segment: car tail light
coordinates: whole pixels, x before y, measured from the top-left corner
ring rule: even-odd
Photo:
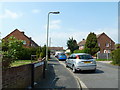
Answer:
[[[77,54],[76,59],[79,59],[79,56]]]

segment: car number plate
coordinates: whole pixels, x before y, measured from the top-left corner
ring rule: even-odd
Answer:
[[[83,63],[91,63],[91,61],[86,61]]]

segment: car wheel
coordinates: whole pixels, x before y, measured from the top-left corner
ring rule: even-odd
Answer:
[[[96,69],[90,71],[94,72],[92,73],[96,72]]]
[[[68,65],[66,61],[65,62],[67,68],[68,66]]]
[[[72,68],[73,73],[76,73],[77,71],[75,68],[74,64]]]
[[[67,69],[68,68],[68,64],[66,64]]]

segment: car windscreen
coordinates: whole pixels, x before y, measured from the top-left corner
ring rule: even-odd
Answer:
[[[64,53],[60,53],[59,55],[66,55]]]
[[[94,58],[90,55],[79,55],[79,59],[92,59]]]

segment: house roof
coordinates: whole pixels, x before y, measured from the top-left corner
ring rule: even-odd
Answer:
[[[98,38],[104,34],[105,35],[113,42],[115,43],[112,39],[103,32],[103,33],[96,35],[97,39]]]
[[[63,50],[63,47],[47,47],[51,50]]]
[[[83,40],[79,42],[78,45],[78,46],[85,45],[86,41],[87,40]]]
[[[38,44],[34,42],[31,38],[31,37],[26,36],[23,31],[18,31],[20,30],[16,29],[13,31],[5,37],[2,39],[7,39],[5,38],[9,39],[7,38],[12,34],[17,31],[21,33],[23,33],[23,34],[27,39],[31,40],[31,42],[35,44],[36,46],[40,46]]]
[[[86,41],[87,40],[83,40],[79,42],[78,45],[78,46],[85,45]],[[110,39],[112,40],[110,41],[113,41],[114,43],[114,41],[103,32],[103,33],[96,35],[97,39],[98,38],[102,35],[104,34]]]
[[[100,34],[102,34],[104,33],[102,33],[95,36],[98,38],[102,35]]]

